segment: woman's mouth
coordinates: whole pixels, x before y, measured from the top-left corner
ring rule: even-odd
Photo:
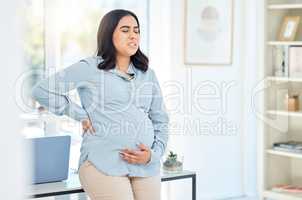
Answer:
[[[132,42],[127,44],[129,45],[127,46],[133,47],[131,48],[136,48],[137,47],[137,43]]]

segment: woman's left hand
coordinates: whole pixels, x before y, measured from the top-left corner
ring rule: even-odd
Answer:
[[[150,161],[151,157],[151,153],[150,148],[143,144],[139,144],[138,146],[139,150],[125,149],[120,152],[121,157],[126,161],[129,163],[134,164],[146,164]]]

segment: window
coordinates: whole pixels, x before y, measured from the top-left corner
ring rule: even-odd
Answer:
[[[40,70],[44,70],[44,60],[45,62],[44,53],[44,6],[43,1],[39,0],[25,0],[26,5],[25,14],[25,25],[24,55],[25,71]],[[34,108],[35,104],[29,96],[29,92],[32,87],[38,80],[42,78],[43,74],[32,73],[27,81],[24,89],[26,94],[23,99],[25,101],[24,103],[30,107]]]
[[[44,37],[45,33],[44,24],[44,2],[40,0],[25,0],[24,15],[24,41],[23,45],[24,59],[24,66],[23,73],[21,77],[23,77],[17,80],[21,82],[20,85],[22,92],[16,101],[21,108],[26,113],[21,116],[25,122],[25,126],[22,130],[22,135],[29,137],[39,136],[43,134],[43,122],[37,118],[38,117],[30,112],[34,111],[37,106],[36,102],[30,97],[31,89],[35,84],[38,81],[44,76],[45,62],[45,42]]]

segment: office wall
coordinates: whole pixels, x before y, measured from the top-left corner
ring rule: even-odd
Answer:
[[[263,59],[261,59],[263,50],[263,40],[263,21],[264,9],[262,0],[258,0],[254,1],[244,1],[243,13],[244,13],[243,31],[244,51],[244,67],[245,65],[243,85],[244,83],[244,92],[243,96],[244,102],[243,114],[244,128],[244,136],[243,140],[244,154],[243,164],[244,170],[243,183],[245,195],[258,199],[257,187],[257,177],[258,169],[257,156],[258,152],[257,150],[259,133],[257,125],[259,123],[253,109],[251,100],[253,96],[253,90],[257,83],[261,82],[258,70],[257,71],[259,65]]]
[[[23,199],[24,185],[25,176],[24,169],[22,151],[22,145],[20,131],[21,124],[19,120],[19,111],[15,101],[15,83],[21,71],[21,59],[20,46],[22,41],[19,34],[21,22],[18,22],[17,13],[17,9],[21,7],[20,1],[7,1],[2,3],[0,10],[0,46],[1,80],[0,86],[1,96],[0,101],[1,113],[0,117],[1,125],[0,148],[0,156],[1,160],[0,169],[0,198],[4,200],[8,199],[13,200]]]
[[[233,61],[231,65],[221,66],[193,66],[185,65],[183,61],[184,15],[185,0],[173,0],[165,1],[153,0],[151,4],[151,12],[150,19],[151,23],[150,50],[151,67],[155,69],[163,87],[169,109],[183,108],[179,111],[170,115],[173,127],[170,133],[169,149],[175,150],[184,157],[185,168],[195,170],[198,176],[197,183],[198,199],[215,199],[249,195],[254,196],[256,185],[256,120],[250,109],[250,102],[251,90],[255,83],[256,71],[256,46],[256,6],[256,1],[248,3],[247,1],[234,0],[233,39]],[[202,107],[215,109],[225,102],[226,112],[213,115],[206,115],[198,111],[194,105],[194,99],[191,95],[197,87],[209,81],[218,87],[220,93],[226,92],[226,98],[218,100],[204,99]],[[223,134],[206,133],[194,126],[197,122],[208,123],[219,126],[219,119],[236,128],[234,135],[230,132]],[[171,183],[167,193],[170,199],[186,199],[190,193],[190,182]],[[175,83],[181,86],[183,90],[178,90],[171,87]],[[170,96],[181,93],[179,102]],[[227,91],[223,87],[223,83],[230,86]],[[191,130],[182,128],[190,126],[191,122]]]

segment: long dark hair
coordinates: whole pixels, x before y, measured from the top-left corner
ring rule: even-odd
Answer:
[[[114,68],[116,63],[116,50],[114,46],[112,38],[114,31],[118,24],[121,18],[125,16],[130,16],[134,17],[137,22],[139,28],[140,28],[139,21],[137,17],[133,12],[126,10],[121,9],[117,9],[109,12],[103,17],[101,21],[98,29],[97,38],[97,56],[100,56],[103,60],[98,66],[99,69],[108,70]],[[144,72],[148,70],[148,60],[147,56],[143,54],[139,48],[138,48],[137,52],[129,58],[131,61],[135,67],[135,68],[139,69]]]

